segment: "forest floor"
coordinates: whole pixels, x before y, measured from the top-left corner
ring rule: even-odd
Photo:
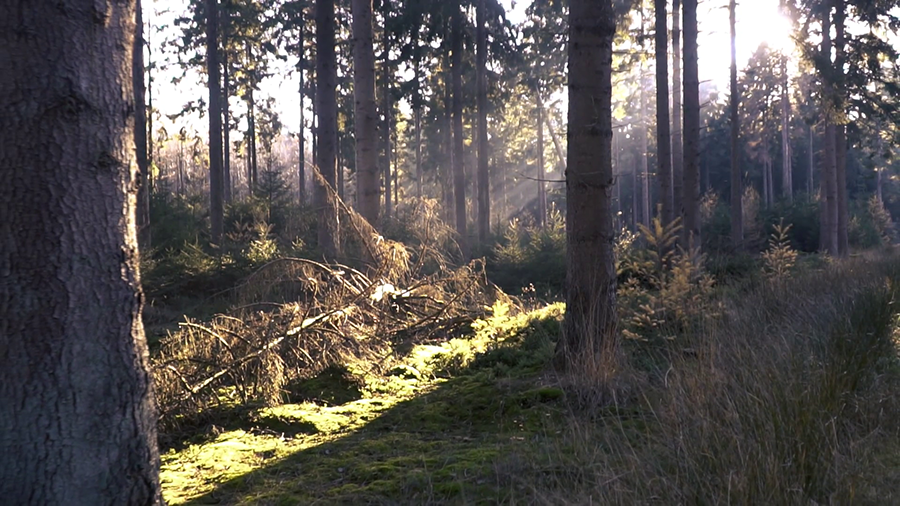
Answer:
[[[695,338],[658,344],[626,342],[629,359],[614,401],[591,405],[577,381],[557,376],[549,366],[564,309],[560,303],[515,315],[496,309],[479,330],[441,343],[421,344],[409,349],[386,374],[375,375],[363,364],[334,365],[312,379],[290,385],[291,398],[305,401],[278,406],[228,405],[216,409],[202,430],[162,437],[162,484],[167,504],[677,504],[713,503],[768,504],[888,504],[900,502],[900,402],[894,397],[899,386],[896,294],[900,292],[900,259],[879,254],[781,282],[721,290],[714,321],[699,326]]]

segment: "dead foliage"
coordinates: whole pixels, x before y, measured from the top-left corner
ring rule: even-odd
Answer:
[[[272,406],[285,401],[284,386],[297,379],[312,377],[331,364],[362,363],[376,369],[386,367],[398,344],[446,338],[464,329],[497,299],[507,297],[486,280],[483,262],[477,261],[454,268],[434,241],[446,241],[446,227],[424,201],[418,214],[412,212],[418,233],[413,247],[382,238],[367,222],[332,194],[331,203],[340,209],[342,235],[344,248],[357,248],[368,261],[358,269],[344,263],[329,263],[300,258],[278,258],[264,265],[233,290],[234,308],[204,323],[186,318],[178,332],[168,335],[152,362],[163,429],[176,427],[184,419],[215,405],[258,401]]]

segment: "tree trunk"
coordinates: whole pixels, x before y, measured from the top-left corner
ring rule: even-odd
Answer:
[[[335,43],[334,0],[316,0],[316,60],[318,119],[317,137],[318,141],[317,165],[321,178],[317,178],[316,184],[315,203],[319,213],[318,226],[318,245],[326,258],[334,259],[340,251],[340,241],[338,221],[338,212],[333,193],[337,184],[336,157],[337,107],[335,90],[337,85]]]
[[[838,236],[838,215],[835,143],[836,136],[834,122],[832,118],[833,113],[830,109],[834,95],[833,84],[827,73],[823,73],[824,103],[825,133],[821,183],[823,189],[821,230],[820,249],[835,257],[839,255]],[[831,8],[826,8],[823,14],[823,30],[822,53],[824,57],[831,61],[832,42],[830,33],[831,29]]]
[[[740,128],[739,105],[740,100],[737,76],[736,37],[736,0],[730,0],[729,7],[729,17],[731,36],[730,96],[729,106],[730,110],[730,136],[731,188],[730,201],[731,211],[731,229],[732,241],[735,248],[740,248],[743,243],[743,219],[742,198],[743,194],[742,173],[740,162]]]
[[[809,147],[808,160],[807,183],[807,199],[811,202],[813,197],[814,183],[814,163],[815,159],[814,142],[814,124],[810,124],[808,127]]]
[[[147,111],[145,101],[143,46],[144,48],[142,10],[141,0],[137,0],[135,8],[136,22],[132,56],[133,60],[132,69],[135,111],[134,137],[139,178],[137,197],[136,224],[138,233],[138,241],[141,251],[148,251],[151,245],[150,211],[149,207],[150,201],[150,167],[148,155]]]
[[[846,129],[843,124],[835,124],[835,170],[837,218],[838,253],[842,257],[849,256],[849,246],[848,227],[849,221],[848,196],[846,176],[847,146]],[[836,53],[835,68],[838,74],[834,87],[837,98],[837,111],[844,111],[846,104],[846,90],[843,73],[846,58],[845,53],[845,0],[835,0],[836,10],[835,17],[836,39],[835,37]]]
[[[136,18],[134,1],[107,2],[102,10],[75,0],[59,0],[52,3],[8,3],[0,22],[0,160],[5,182],[0,188],[0,396],[0,495],[4,504],[143,505],[161,504],[155,406],[147,346],[141,321],[142,300],[138,262],[135,207],[138,174],[135,159],[132,69]]]
[[[684,165],[683,182],[684,232],[685,244],[692,247],[700,247],[700,220],[699,205],[700,201],[699,146],[700,114],[697,39],[698,32],[697,19],[697,0],[685,0],[683,16],[684,32]]]
[[[300,81],[299,88],[300,100],[299,123],[299,137],[298,184],[298,200],[301,205],[306,204],[306,171],[305,140],[305,107],[304,84],[304,69],[306,65],[304,50],[303,46],[304,40],[303,22],[301,20],[300,51],[300,66],[299,77]]]
[[[211,240],[213,244],[221,244],[224,219],[222,137],[221,79],[219,59],[218,20],[218,0],[206,0],[206,39],[209,106],[209,164]]]
[[[674,214],[673,209],[672,169],[669,106],[668,63],[668,29],[666,8],[667,0],[654,0],[655,16],[655,46],[657,117],[657,166],[660,189],[660,196],[662,207],[661,221],[665,224],[672,222]]]
[[[225,0],[224,21],[219,23],[222,28],[221,34],[223,53],[223,62],[222,66],[223,70],[223,89],[222,104],[223,118],[222,122],[223,136],[223,174],[224,198],[226,203],[231,203],[233,199],[233,185],[231,171],[231,152],[230,135],[231,127],[230,104],[230,74],[228,52],[228,37],[230,26],[231,0]]]
[[[478,166],[477,172],[478,188],[478,235],[480,244],[487,245],[490,233],[490,184],[487,124],[487,78],[486,73],[487,51],[487,31],[485,26],[486,18],[485,11],[486,7],[485,0],[478,0],[476,14],[476,44],[477,62],[476,69],[478,126],[477,124]]]
[[[391,134],[392,126],[391,122],[392,114],[392,108],[390,87],[389,83],[390,75],[388,60],[388,52],[386,48],[385,52],[384,71],[384,88],[383,92],[384,116],[384,128],[383,139],[384,161],[383,172],[384,188],[385,218],[390,219],[393,213],[392,196],[392,183],[391,164],[392,144]]]
[[[536,168],[538,188],[538,224],[541,228],[545,227],[547,215],[547,207],[546,190],[544,173],[545,169],[544,151],[543,118],[543,102],[541,98],[541,94],[540,85],[536,86],[537,106],[537,163]]]
[[[611,209],[611,187],[613,183],[611,156],[612,125],[611,110],[612,82],[612,43],[616,29],[611,0],[571,0],[569,15],[570,30],[568,52],[569,83],[567,189],[567,267],[566,314],[563,334],[556,347],[557,364],[582,374],[593,380],[607,377],[615,372],[618,350],[616,307],[616,275],[613,246],[615,237]]]
[[[354,94],[355,98],[354,119],[356,142],[357,204],[359,212],[374,228],[379,229],[380,197],[377,140],[377,113],[375,95],[375,65],[372,12],[372,0],[352,0],[353,57],[354,61]]]
[[[460,247],[465,257],[469,255],[467,231],[467,222],[465,192],[466,187],[465,172],[463,128],[462,116],[463,110],[462,83],[462,13],[459,0],[455,0],[453,4],[451,37],[452,47],[451,73],[453,94],[452,103],[452,120],[453,142],[452,157],[453,171],[456,231],[459,235]]]
[[[421,132],[421,104],[414,111],[415,133],[415,159],[416,181],[416,195],[420,200],[423,196],[423,191],[422,187],[423,183],[422,171]]]
[[[790,137],[790,124],[791,110],[789,88],[789,82],[787,62],[787,55],[782,56],[782,94],[781,98],[782,108],[782,123],[781,127],[782,133],[782,193],[783,197],[788,204],[792,203],[793,194],[792,153]]]
[[[550,119],[545,110],[543,113],[544,120],[544,124],[550,134],[559,162],[558,168],[561,173],[564,172],[566,164],[566,155],[562,147],[559,137],[550,121]]]
[[[672,169],[673,191],[673,217],[683,217],[683,172],[684,162],[683,139],[682,100],[682,78],[681,29],[681,0],[673,0],[672,15],[672,66],[673,70],[672,83]]]
[[[645,79],[643,59],[639,65],[640,78],[639,76],[640,89],[639,91],[640,97],[640,112],[639,143],[641,151],[639,158],[640,164],[641,204],[641,223],[646,227],[650,226],[651,217],[649,160],[647,106],[646,94],[644,89]]]
[[[256,132],[255,103],[253,89],[253,83],[252,82],[247,94],[248,119],[248,150],[249,158],[248,187],[248,196],[252,196],[258,180],[258,164],[256,140]]]

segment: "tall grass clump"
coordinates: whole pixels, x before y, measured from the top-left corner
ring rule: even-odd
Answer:
[[[898,386],[896,337],[898,284],[900,274],[895,257],[854,259],[821,272],[762,283],[746,296],[715,301],[720,314],[707,319],[696,333],[679,337],[692,353],[674,353],[658,372],[638,376],[636,394],[590,419],[572,412],[564,437],[544,446],[542,456],[516,472],[532,481],[525,486],[540,504],[596,503],[601,504],[887,504],[899,499],[889,482],[878,482],[878,461],[885,448],[896,448],[900,407],[893,397]]]

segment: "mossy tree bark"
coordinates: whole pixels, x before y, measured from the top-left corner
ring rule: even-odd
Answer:
[[[134,140],[133,41],[135,34],[135,1],[95,2],[60,0],[54,2],[6,3],[0,7],[0,133],[0,163],[4,184],[0,186],[0,456],[0,502],[7,504],[136,505],[161,504],[155,409],[147,348],[140,316],[142,301],[138,268],[135,208],[138,173]]]

